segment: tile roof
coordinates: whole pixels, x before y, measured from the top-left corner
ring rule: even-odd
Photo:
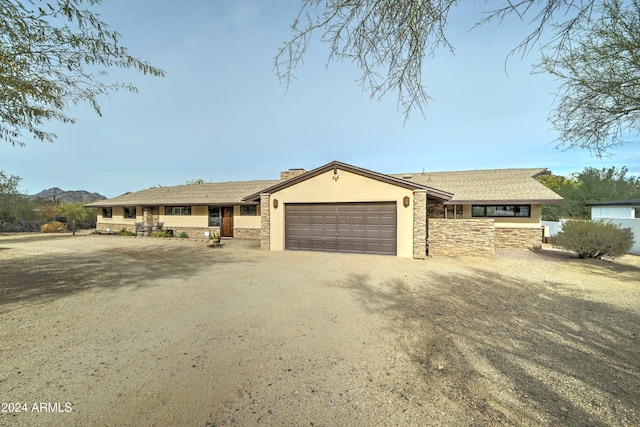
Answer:
[[[498,203],[509,202],[532,203],[561,203],[561,197],[537,181],[535,177],[547,172],[545,168],[535,169],[502,169],[447,172],[426,172],[398,174],[388,174],[391,178],[413,182],[421,186],[453,194],[453,198],[446,204],[465,203]],[[218,183],[195,184],[153,188],[125,194],[116,197],[87,204],[86,207],[157,205],[228,205],[247,203],[247,196],[259,193],[266,189],[281,184],[282,180],[257,180],[255,181],[238,181]],[[303,179],[301,175],[291,180]]]
[[[409,173],[393,175],[427,186],[440,189],[455,194],[447,204],[480,202],[485,203],[514,201],[535,203],[560,203],[563,199],[534,178],[548,172],[545,168],[528,169],[505,169],[441,172]]]
[[[239,181],[216,183],[194,184],[166,187],[159,187],[128,193],[109,199],[98,201],[84,206],[91,207],[112,206],[161,205],[226,205],[241,204],[245,196],[277,184],[281,180],[259,180],[255,181]]]

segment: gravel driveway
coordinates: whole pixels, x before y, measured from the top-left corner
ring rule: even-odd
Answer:
[[[615,261],[579,261],[560,251],[502,252],[494,259],[464,258],[401,259],[381,256],[298,252],[262,252],[257,242],[230,240],[221,248],[209,249],[200,241],[94,236],[22,234],[0,236],[0,425],[209,426],[242,425],[340,426],[389,425],[640,425],[640,260],[630,255]]]

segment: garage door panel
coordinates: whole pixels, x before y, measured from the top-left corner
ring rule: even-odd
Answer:
[[[347,203],[325,204],[285,204],[285,249],[366,253],[374,253],[395,255],[397,247],[396,216],[396,202],[382,202],[380,203]]]
[[[396,235],[395,230],[380,230],[380,239],[386,241],[394,241],[395,243]]]

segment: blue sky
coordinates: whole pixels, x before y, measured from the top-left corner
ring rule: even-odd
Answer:
[[[289,27],[300,2],[288,0],[158,0],[154,1],[106,0],[99,10],[104,20],[123,35],[122,42],[133,55],[149,61],[167,72],[167,78],[148,77],[130,70],[110,70],[110,79],[135,83],[140,93],[118,92],[101,99],[103,118],[96,115],[86,103],[73,107],[70,113],[78,122],[72,125],[52,123],[47,127],[59,135],[55,143],[29,142],[25,148],[0,145],[0,170],[22,178],[21,189],[30,194],[55,186],[68,190],[85,189],[110,197],[158,185],[178,185],[199,178],[209,181],[277,179],[280,171],[292,168],[312,169],[334,160],[385,173],[526,167],[547,167],[556,174],[567,175],[587,167],[627,166],[634,175],[640,173],[640,151],[636,143],[615,150],[611,158],[599,159],[582,150],[561,151],[555,148],[555,134],[546,118],[553,105],[556,83],[548,76],[530,74],[538,52],[506,59],[509,52],[527,33],[528,27],[515,20],[470,30],[485,2],[458,7],[450,19],[449,37],[455,48],[455,55],[443,50],[425,61],[424,82],[433,101],[425,107],[426,118],[414,113],[406,124],[394,93],[377,103],[355,82],[360,71],[351,63],[333,63],[325,68],[327,49],[319,43],[313,45],[296,73],[297,80],[287,89],[278,79],[272,66],[278,48],[290,35]]]

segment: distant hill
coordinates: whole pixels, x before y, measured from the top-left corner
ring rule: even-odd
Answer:
[[[94,201],[103,200],[107,198],[99,194],[82,190],[66,191],[56,187],[54,187],[29,196],[30,199],[35,200],[39,199],[42,200],[53,201],[67,203],[88,203]]]

